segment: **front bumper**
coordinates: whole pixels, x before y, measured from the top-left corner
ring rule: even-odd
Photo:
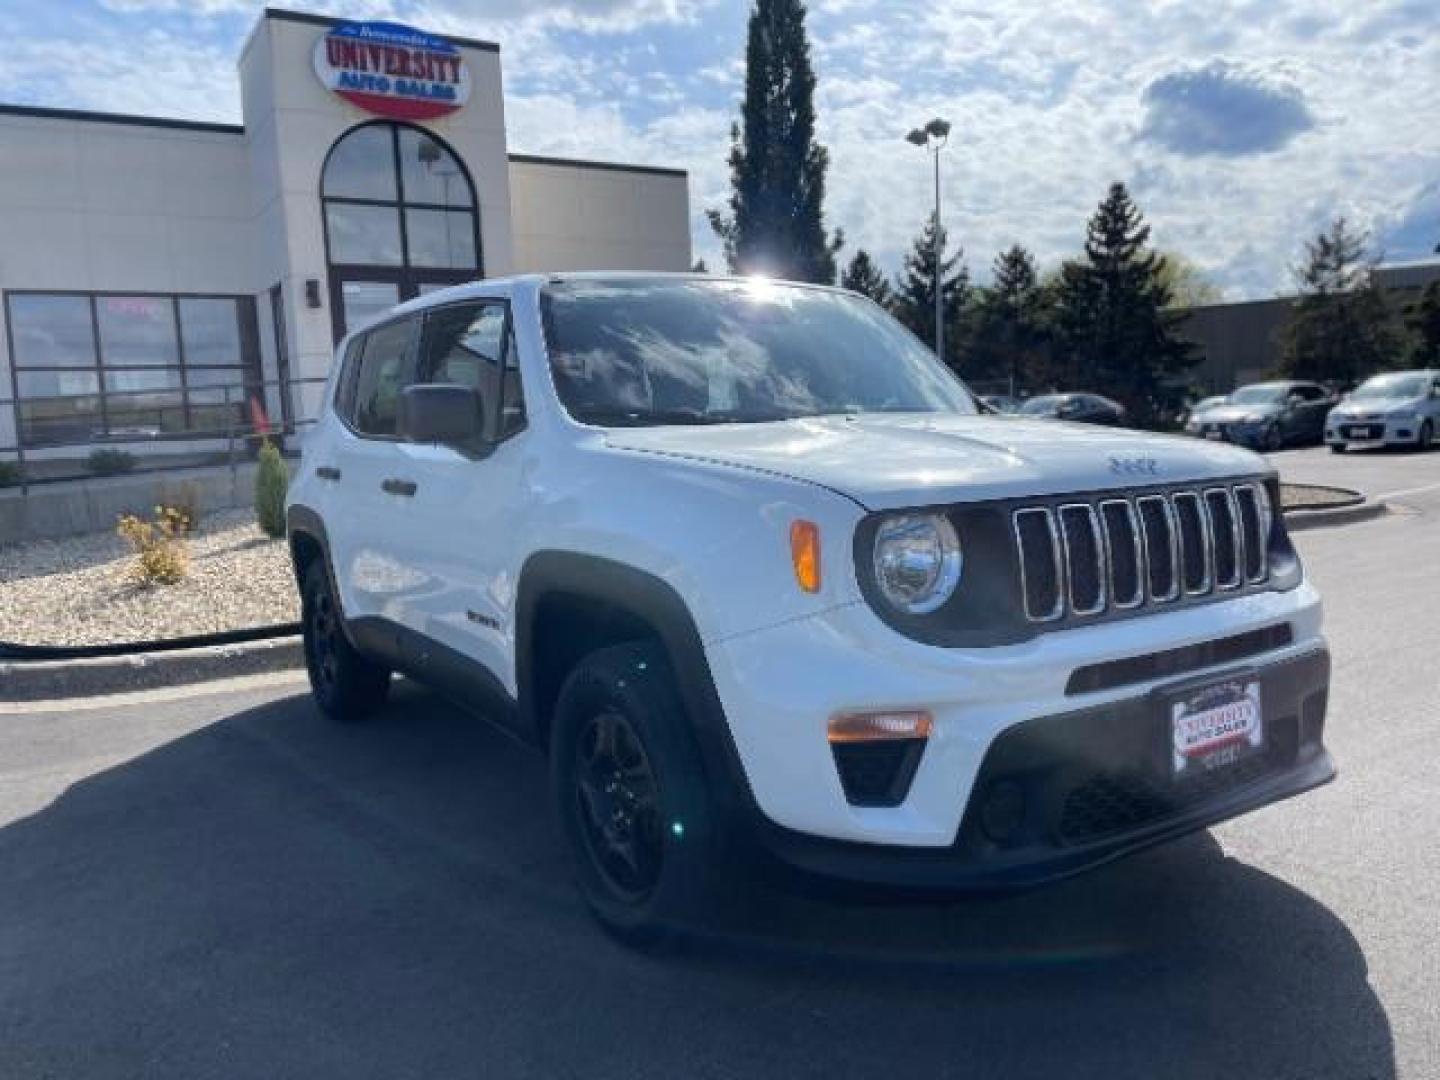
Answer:
[[[1259,593],[1215,605],[1051,633],[1021,645],[982,649],[944,649],[902,640],[861,604],[709,645],[706,649],[740,793],[749,832],[784,862],[834,876],[879,881],[962,885],[1021,884],[1064,874],[1315,786],[1334,774],[1320,740],[1328,675],[1318,596],[1307,582],[1288,592]],[[1139,756],[1154,750],[1154,695],[1177,684],[1221,677],[1238,667],[1257,673],[1265,687],[1267,727],[1274,717],[1281,757],[1242,784],[1086,835],[1061,824],[1079,766],[1134,781]],[[825,736],[826,720],[837,712],[884,708],[928,708],[935,728],[902,802],[893,806],[857,806],[848,800]],[[1287,629],[1288,644],[1235,663],[1217,663],[1170,678],[1136,679],[1105,690],[1077,689],[1071,678],[1084,667],[1190,648],[1279,625]],[[978,824],[985,793],[1017,743],[1044,731],[1041,750],[1021,771],[1049,778],[1025,796],[1025,829],[999,844]],[[1129,725],[1123,739],[1111,731],[1086,743],[1068,743],[1095,723]]]
[[[943,849],[920,849],[831,841],[771,826],[760,833],[764,849],[790,867],[824,877],[896,886],[983,889],[1024,887],[1059,879],[1320,786],[1335,778],[1336,769],[1322,742],[1329,669],[1328,654],[1320,651],[1258,671],[1268,720],[1266,751],[1248,764],[1202,777],[1189,791],[1171,782],[1163,764],[1168,747],[1165,717],[1148,695],[1110,706],[1031,721],[1007,732],[991,749],[973,788],[957,840]],[[1108,733],[1111,742],[1094,741]]]
[[[1405,420],[1382,418],[1371,420],[1345,419],[1327,421],[1325,439],[1327,444],[1354,446],[1402,445],[1415,443],[1419,441],[1423,417]]]

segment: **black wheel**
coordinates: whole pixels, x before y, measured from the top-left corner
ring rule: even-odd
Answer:
[[[1432,421],[1427,418],[1422,424],[1420,429],[1416,448],[1418,452],[1427,452],[1431,449],[1434,439],[1434,427]]]
[[[346,637],[342,623],[343,615],[324,562],[316,558],[305,574],[302,596],[302,619],[306,665],[315,701],[326,715],[336,720],[351,721],[361,719],[384,702],[390,685],[390,671],[357,653]]]
[[[1330,443],[1329,447],[1332,453],[1339,454],[1346,453],[1347,447],[1344,443]]]
[[[699,918],[716,899],[717,839],[711,804],[697,750],[665,656],[658,646],[642,642],[604,648],[584,658],[565,680],[556,705],[551,748],[552,788],[562,827],[575,860],[578,881],[587,904],[607,928],[633,943],[651,942]]]
[[[1278,424],[1272,424],[1262,435],[1262,449],[1266,452],[1274,452],[1283,449],[1284,441]]]

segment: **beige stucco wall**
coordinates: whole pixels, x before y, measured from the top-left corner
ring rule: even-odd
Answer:
[[[643,169],[610,169],[581,164],[511,160],[510,167],[515,272],[538,272],[576,270],[635,270],[688,271],[692,263],[687,176],[679,172]]]

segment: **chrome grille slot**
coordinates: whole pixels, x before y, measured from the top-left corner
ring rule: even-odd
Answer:
[[[1078,615],[1093,615],[1103,610],[1106,604],[1106,564],[1104,547],[1096,513],[1089,504],[1070,504],[1059,507],[1059,516],[1069,603],[1072,613]]]
[[[1170,503],[1161,495],[1140,497],[1136,502],[1140,521],[1146,569],[1146,582],[1149,599],[1158,602],[1167,602],[1176,599],[1180,593],[1178,532]]]
[[[1193,490],[1151,490],[1093,500],[1084,499],[1012,508],[1010,518],[1018,561],[1024,618],[1033,623],[1048,623],[1071,618],[1104,617],[1155,605],[1184,603],[1263,584],[1269,578],[1266,491],[1255,481]]]
[[[1129,609],[1137,606],[1144,600],[1143,559],[1140,531],[1137,522],[1135,508],[1128,500],[1112,499],[1100,503],[1100,513],[1110,572],[1109,576],[1110,590],[1113,606],[1118,609]]]
[[[1213,556],[1213,576],[1217,588],[1224,590],[1237,588],[1242,582],[1241,532],[1238,514],[1235,509],[1231,492],[1228,488],[1207,489],[1204,495],[1206,509],[1210,518]]]
[[[1252,583],[1263,581],[1267,575],[1267,557],[1268,537],[1263,535],[1259,496],[1255,485],[1238,485],[1234,491],[1243,542],[1243,568],[1246,581]]]
[[[1185,593],[1197,595],[1209,592],[1212,580],[1211,569],[1212,560],[1209,521],[1199,496],[1193,492],[1177,492],[1172,497],[1179,541],[1181,575]]]
[[[1013,516],[1013,524],[1020,562],[1021,587],[1026,617],[1034,622],[1054,621],[1064,614],[1063,582],[1059,538],[1052,512],[1046,508],[1029,508],[1016,511]]]

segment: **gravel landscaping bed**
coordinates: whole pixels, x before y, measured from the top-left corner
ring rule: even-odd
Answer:
[[[298,598],[285,541],[266,538],[255,524],[253,510],[243,509],[209,513],[189,540],[190,574],[176,585],[137,586],[129,576],[134,559],[127,545],[111,532],[0,547],[0,641],[32,645],[86,645],[170,638],[294,622],[298,619]]]
[[[1281,483],[1281,511],[1325,509],[1354,505],[1363,501],[1364,497],[1358,492],[1342,488],[1303,484]]]

